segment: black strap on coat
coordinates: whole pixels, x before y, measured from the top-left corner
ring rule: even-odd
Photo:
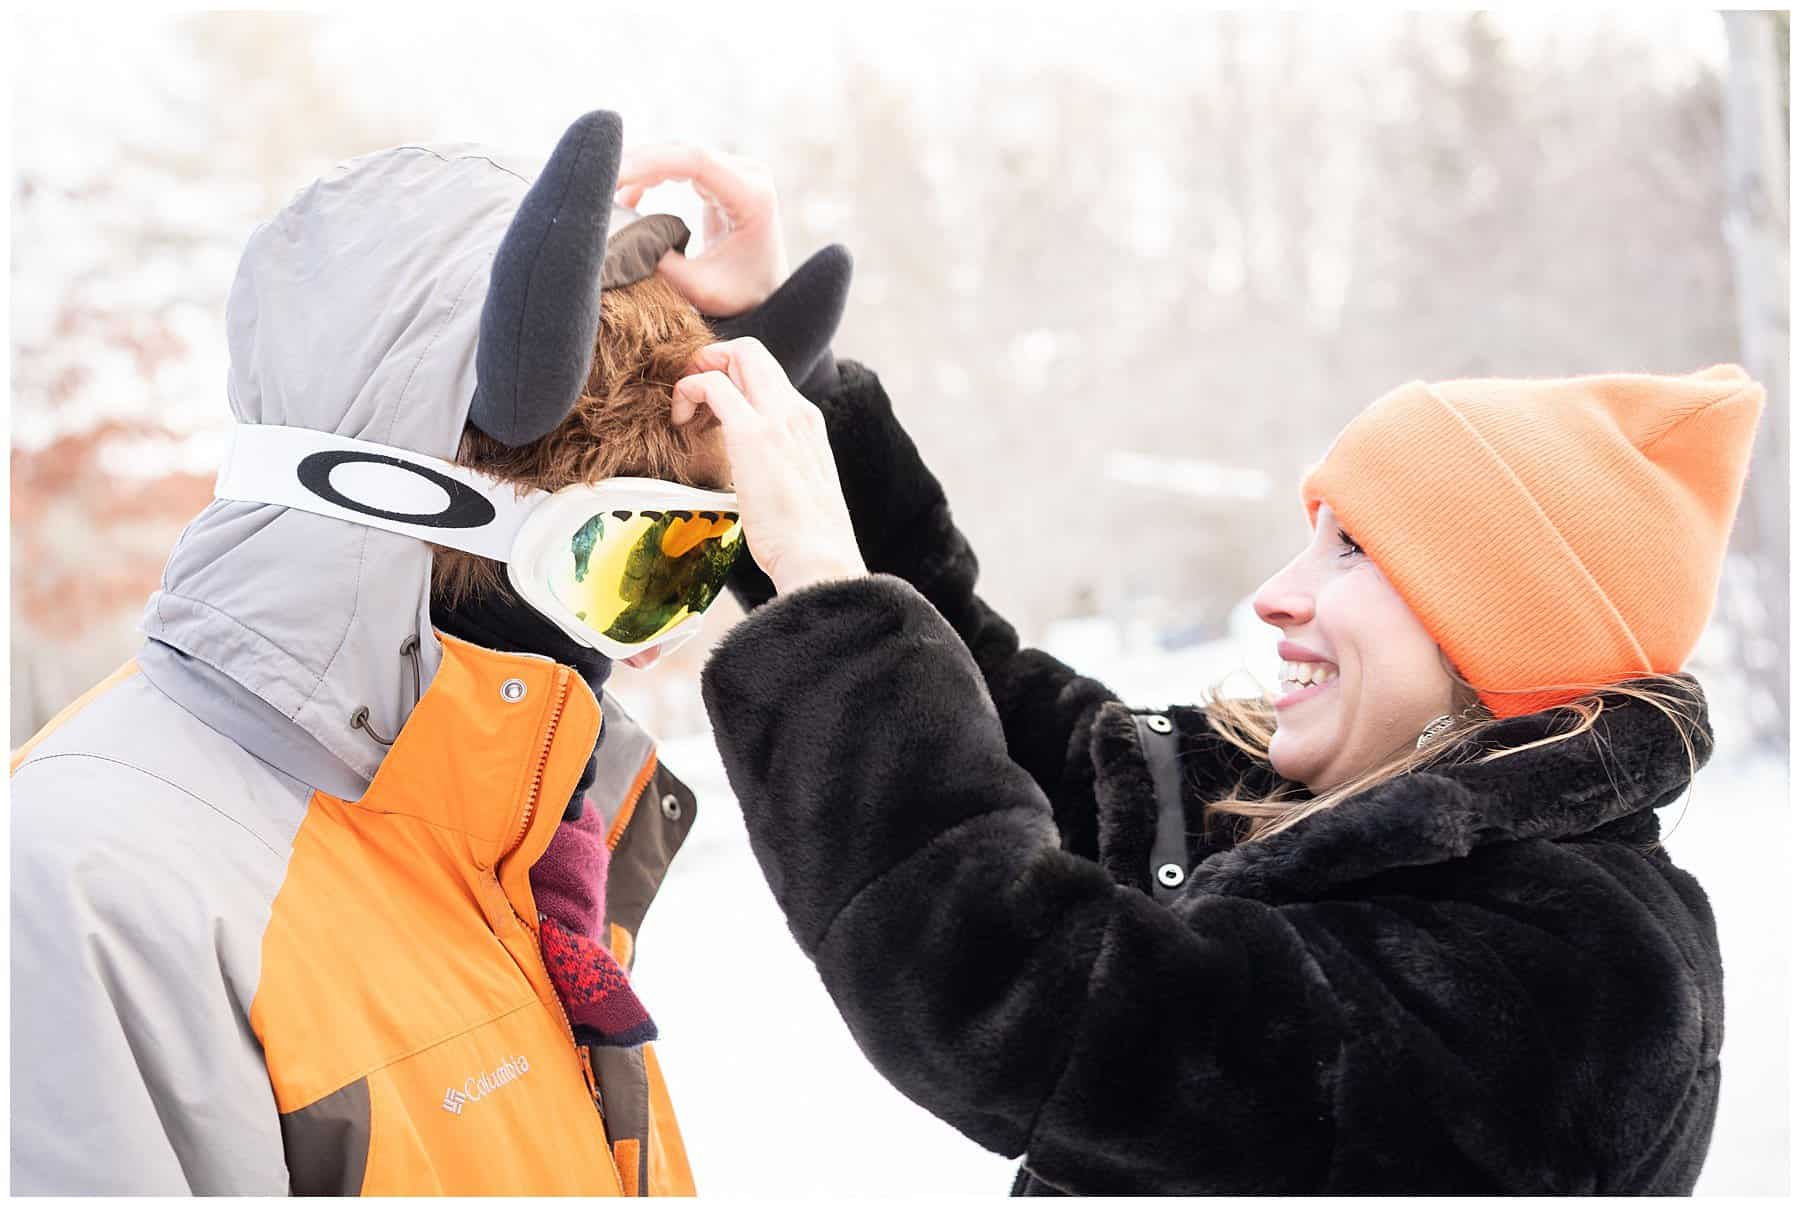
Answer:
[[[1150,853],[1150,880],[1153,894],[1158,901],[1167,901],[1178,895],[1188,876],[1185,816],[1181,795],[1177,740],[1172,722],[1163,714],[1140,714],[1133,717],[1153,783],[1157,805],[1155,834]]]

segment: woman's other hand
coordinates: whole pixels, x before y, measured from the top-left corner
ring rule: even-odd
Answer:
[[[766,167],[742,157],[684,144],[662,144],[630,148],[623,154],[618,177],[617,203],[633,209],[648,188],[670,181],[688,182],[704,203],[703,250],[692,259],[673,249],[664,255],[657,268],[704,316],[729,317],[749,310],[763,302],[786,277],[788,271],[773,180]]]
[[[775,359],[757,339],[745,338],[708,346],[695,357],[694,372],[675,384],[671,417],[677,426],[691,421],[704,404],[720,422],[750,553],[781,595],[824,580],[858,577],[867,573],[856,541],[820,409],[796,391]]]

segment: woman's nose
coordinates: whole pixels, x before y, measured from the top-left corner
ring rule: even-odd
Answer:
[[[1257,592],[1253,600],[1253,606],[1258,617],[1267,624],[1280,628],[1306,623],[1312,618],[1313,606],[1311,594],[1297,586],[1284,572],[1268,580]]]

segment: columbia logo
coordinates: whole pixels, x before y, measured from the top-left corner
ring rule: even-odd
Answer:
[[[527,1074],[531,1068],[528,1059],[521,1055],[503,1061],[494,1070],[467,1078],[460,1089],[454,1087],[447,1089],[441,1104],[444,1110],[460,1116],[466,1104],[477,1101]]]

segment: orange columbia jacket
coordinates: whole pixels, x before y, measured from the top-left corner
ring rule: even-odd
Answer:
[[[607,717],[588,803],[606,816],[613,848],[605,906],[612,951],[630,969],[639,925],[694,817],[692,794],[660,765],[651,738],[569,668],[539,656],[481,649],[430,627],[430,547],[418,539],[281,507],[215,498],[180,537],[145,612],[139,655],[17,753],[12,776],[12,1187],[20,1193],[693,1193],[686,1154],[653,1050],[578,1047],[540,956],[528,869],[545,849]],[[494,252],[538,167],[481,147],[397,147],[349,161],[305,189],[251,235],[228,300],[229,398],[237,421],[301,426],[451,458],[474,392],[476,330]]]

